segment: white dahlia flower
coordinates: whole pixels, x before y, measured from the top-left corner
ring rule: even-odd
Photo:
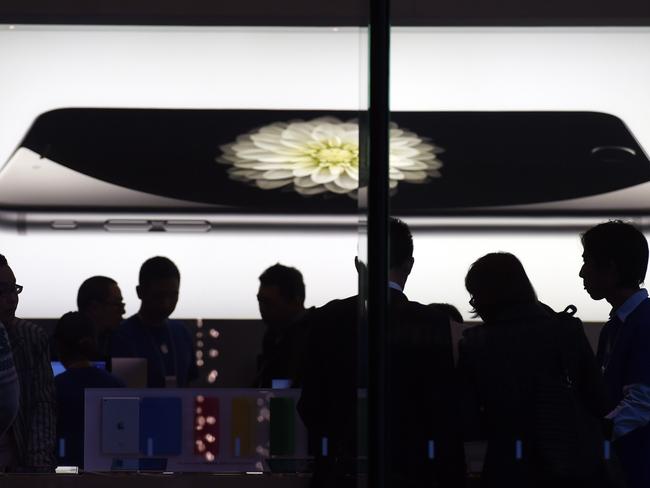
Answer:
[[[253,184],[262,189],[273,189],[292,186],[294,190],[303,195],[310,195],[328,192],[340,194],[355,194],[359,184],[359,127],[356,121],[343,122],[333,117],[324,117],[306,121],[277,122],[238,137],[236,141],[221,147],[223,154],[218,158],[219,162],[233,165],[229,170],[231,178]],[[395,188],[400,181],[419,183],[426,181],[430,177],[440,176],[439,169],[442,165],[436,154],[443,151],[415,134],[392,124],[389,132],[390,140],[389,163],[390,188]]]

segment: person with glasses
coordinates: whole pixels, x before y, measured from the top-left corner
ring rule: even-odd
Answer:
[[[23,287],[17,283],[14,274],[5,257],[0,254],[0,321],[4,324],[12,350],[14,363],[20,386],[19,409],[16,417],[7,433],[0,438],[0,457],[6,470],[13,471],[30,471],[45,472],[50,471],[54,465],[55,438],[56,432],[56,404],[54,382],[50,361],[49,344],[46,332],[39,326],[29,321],[16,317],[16,310],[19,302],[18,295],[23,291]]]
[[[484,322],[465,330],[459,346],[458,374],[462,386],[464,422],[468,437],[487,441],[487,450],[481,476],[481,488],[600,487],[613,486],[608,479],[601,416],[606,410],[606,393],[600,372],[580,321],[567,313],[557,313],[540,302],[523,266],[515,255],[505,252],[494,252],[481,257],[470,266],[465,279],[474,317],[480,317]]]
[[[94,329],[98,358],[91,359],[108,359],[110,352],[110,341],[112,333],[116,331],[122,321],[125,309],[121,291],[115,280],[105,276],[94,276],[85,280],[79,288],[77,296],[77,304],[79,312],[88,320]]]

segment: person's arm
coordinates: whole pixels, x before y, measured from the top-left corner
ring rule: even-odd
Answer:
[[[646,425],[650,422],[650,328],[648,323],[641,323],[638,327],[638,332],[633,339],[627,352],[626,363],[626,375],[622,401],[605,417],[613,421],[613,441],[630,432]],[[632,326],[627,323],[623,326]]]
[[[11,425],[18,411],[19,403],[19,384],[14,364],[12,350],[4,325],[0,321],[0,438]]]
[[[322,359],[320,352],[321,347],[320,326],[313,326],[308,338],[305,357],[306,359],[303,365],[303,377],[301,395],[297,404],[297,409],[300,416],[311,436],[321,435],[322,426],[318,414],[319,406],[324,406],[321,402],[325,383],[322,372],[326,368],[326,364],[321,363]]]
[[[650,422],[650,386],[640,383],[637,383],[624,386],[624,397],[614,410],[605,417],[613,421],[613,433],[612,440],[615,440],[636,429],[644,426]]]
[[[25,466],[29,468],[52,468],[55,464],[56,412],[56,400],[54,379],[50,359],[49,344],[47,334],[38,326],[34,331],[31,345],[34,362],[30,388],[32,400],[27,418],[28,431],[26,437],[26,445]]]
[[[301,394],[297,406],[297,411],[309,433],[312,442],[319,442],[325,434],[328,416],[326,400],[330,394],[327,374],[329,361],[333,360],[326,357],[327,353],[331,352],[328,348],[330,344],[328,332],[327,319],[322,320],[323,311],[317,310],[310,317],[309,332],[306,339],[305,360],[302,366],[303,370]]]

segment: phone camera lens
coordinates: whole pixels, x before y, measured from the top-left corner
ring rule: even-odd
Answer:
[[[591,155],[599,160],[599,161],[607,163],[620,163],[629,161],[635,158],[637,154],[635,150],[631,148],[623,146],[599,146],[593,148],[591,151]]]

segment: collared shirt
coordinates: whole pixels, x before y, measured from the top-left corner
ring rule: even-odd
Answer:
[[[619,404],[606,416],[614,421],[614,433],[613,438],[617,439],[630,432],[646,425],[650,422],[650,385],[643,383],[631,383],[623,386],[623,397]],[[607,346],[607,363],[616,344],[621,328],[626,327],[625,321],[648,297],[647,289],[640,289],[625,301],[622,305],[609,315],[616,318],[620,321],[619,328],[614,336],[614,343]]]
[[[9,418],[0,418],[0,437],[14,418],[15,412],[15,408],[9,408],[9,406],[15,407],[18,403],[18,380],[14,364],[11,345],[4,325],[0,321],[0,392],[2,392],[2,397],[3,407],[0,411],[1,414],[9,416]]]
[[[12,423],[18,410],[19,402],[19,386],[10,343],[4,326],[0,321],[0,396],[2,403],[2,408],[0,408],[0,471],[4,470],[5,466],[12,465],[15,454],[14,444],[11,435],[7,430]]]
[[[625,322],[627,318],[649,295],[647,289],[641,288],[631,296],[617,309],[612,311],[610,315],[615,314],[619,318],[621,322]]]
[[[16,319],[14,323],[6,328],[12,348],[15,366],[20,385],[20,409],[10,431],[13,435],[18,465],[13,467],[32,469],[49,469],[55,465],[56,404],[54,380],[50,360],[48,336],[45,331],[36,324],[22,319]]]
[[[195,356],[192,338],[186,326],[180,321],[172,319],[165,319],[166,327],[155,329],[144,324],[137,313],[123,321],[111,339],[111,357],[138,357],[147,359],[147,387],[162,388],[168,384],[166,376],[174,375],[178,387],[185,387],[194,379],[198,377],[198,371],[195,361]]]

